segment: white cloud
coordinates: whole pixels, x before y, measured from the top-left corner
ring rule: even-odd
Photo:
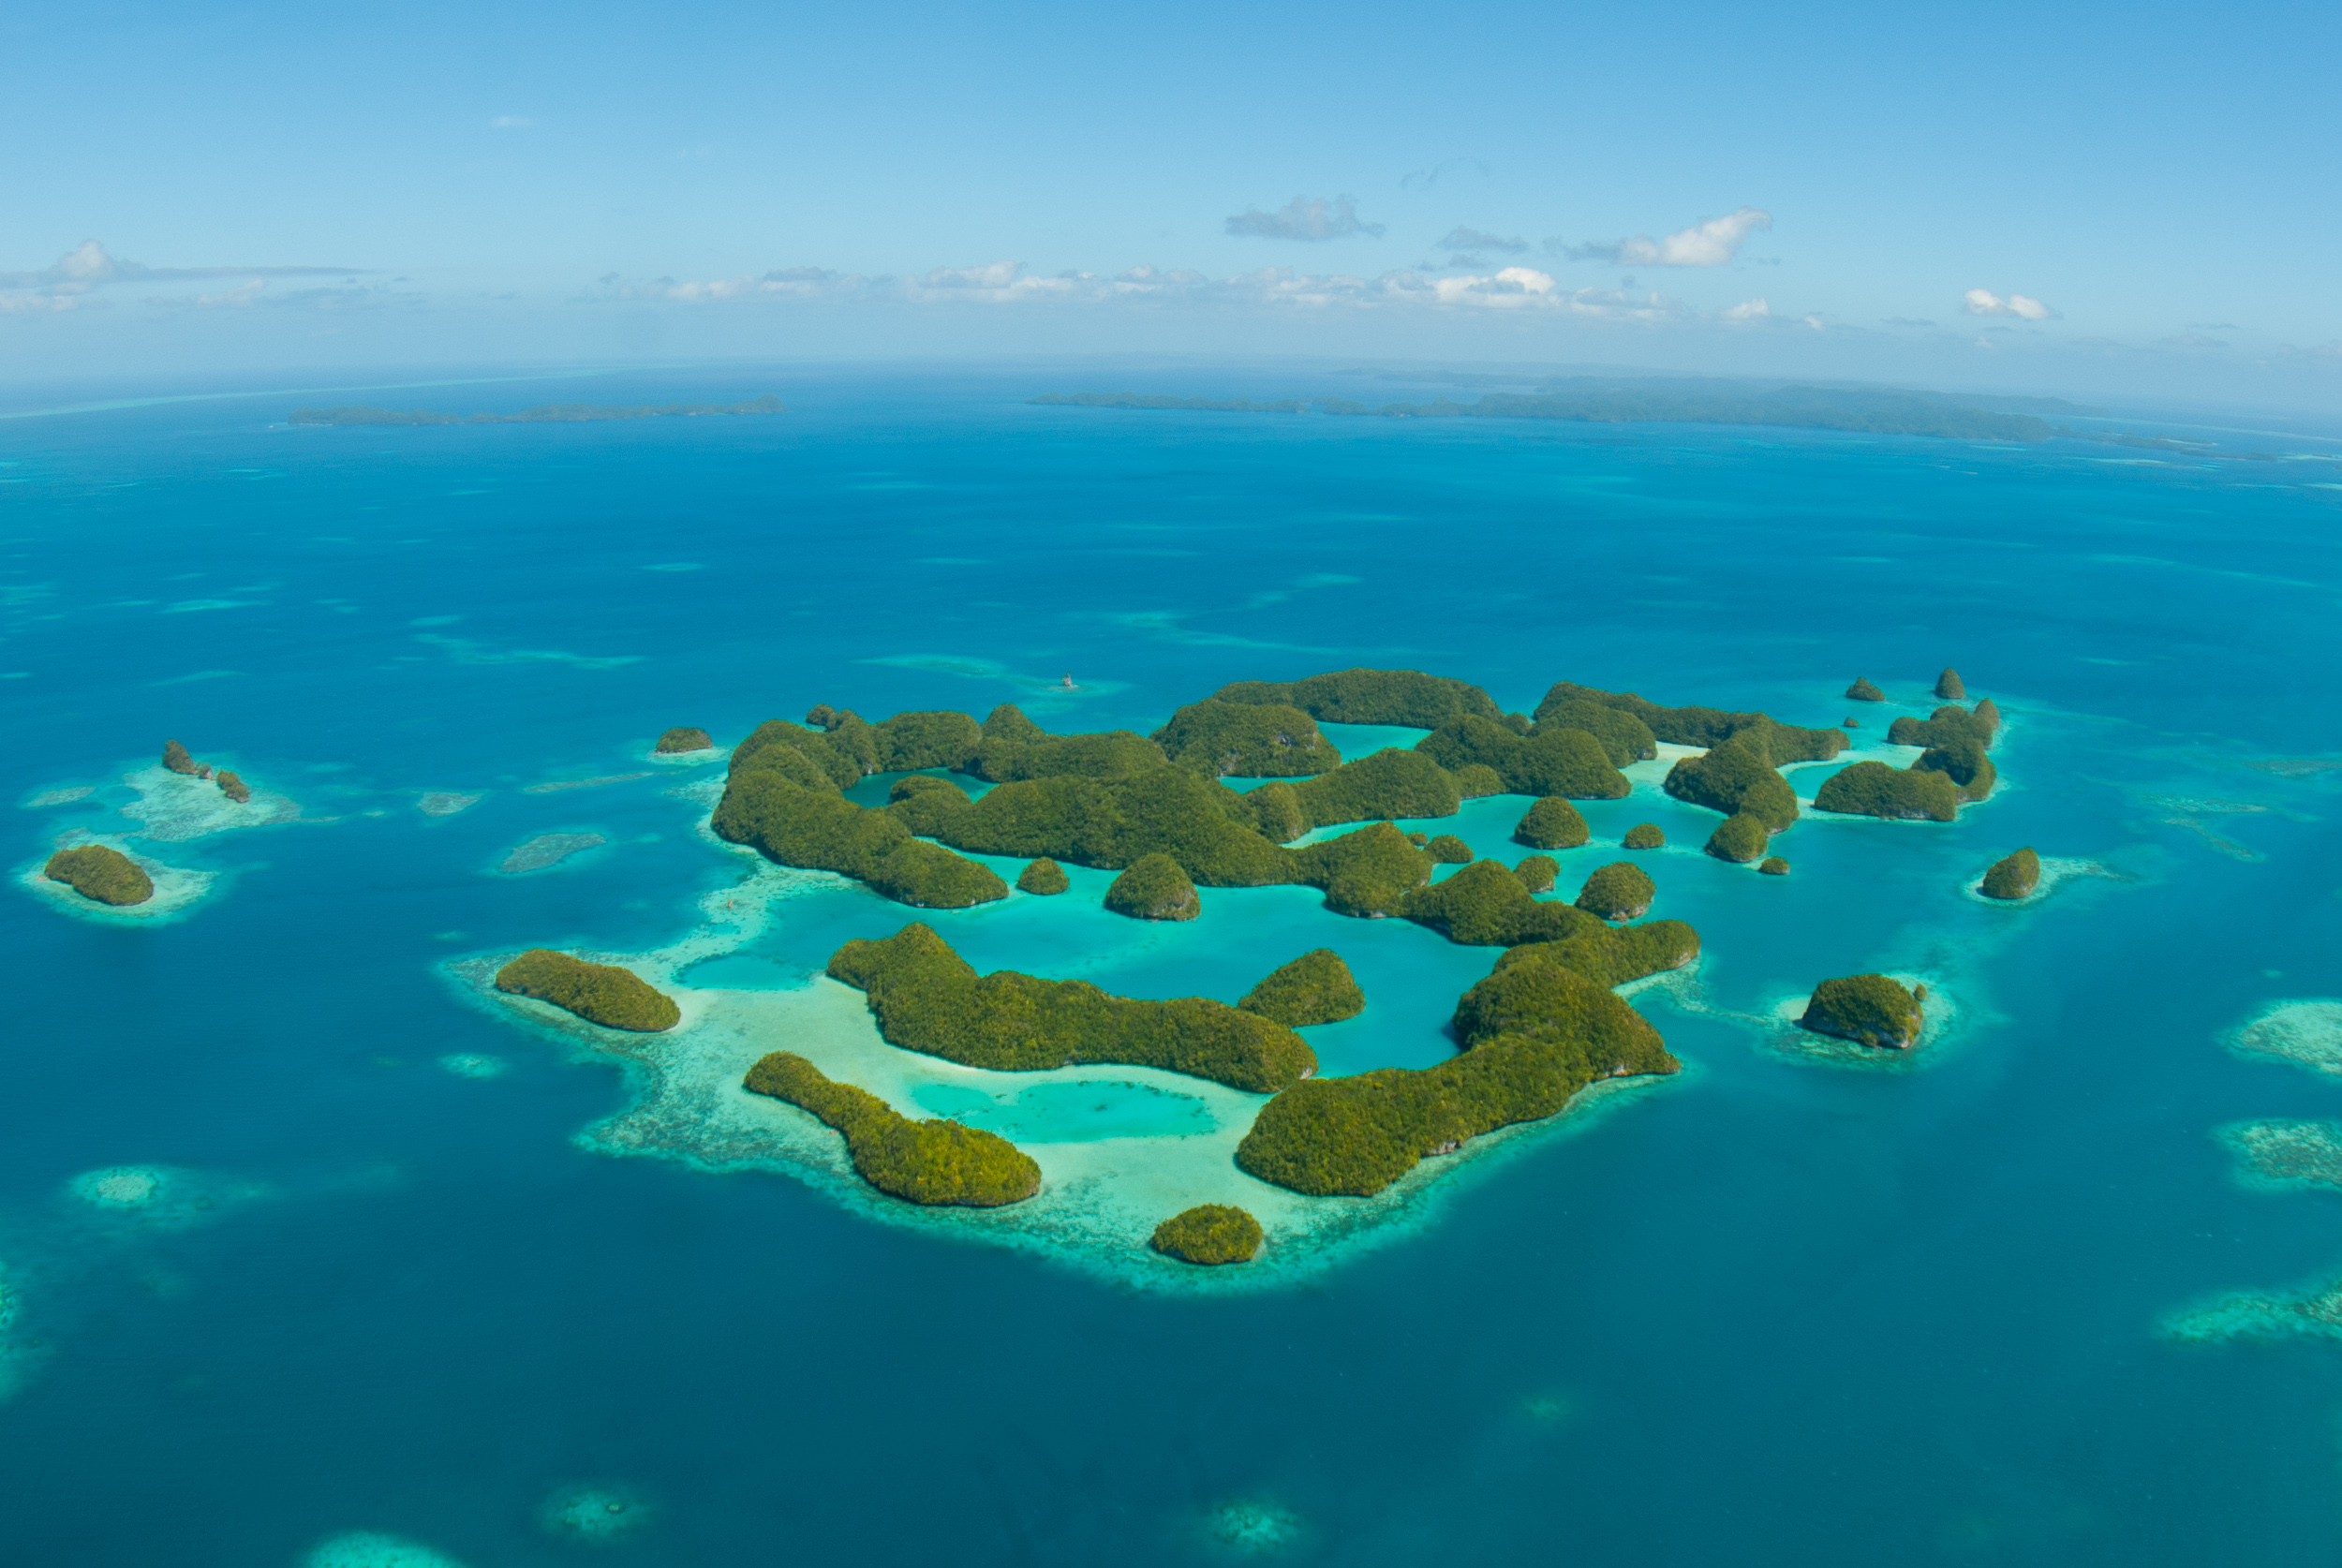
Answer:
[[[33,271],[0,273],[0,289],[36,289],[53,295],[83,293],[109,284],[182,281],[230,277],[327,275],[352,275],[363,269],[332,266],[200,267],[156,267],[111,256],[98,241],[87,240],[46,268]]]
[[[250,308],[266,286],[263,279],[252,279],[239,286],[215,294],[198,294],[193,301],[195,308]]]
[[[1436,244],[1438,247],[1454,251],[1490,250],[1507,253],[1518,253],[1529,249],[1528,242],[1519,237],[1505,237],[1459,225]]]
[[[1253,208],[1225,219],[1224,229],[1228,235],[1309,242],[1323,242],[1362,235],[1378,238],[1386,231],[1386,225],[1363,222],[1356,216],[1354,199],[1346,195],[1331,199],[1309,199],[1297,195],[1287,205],[1269,214]]]
[[[1609,243],[1592,243],[1571,245],[1549,240],[1547,246],[1573,259],[1608,261],[1616,265],[1689,267],[1712,267],[1730,264],[1742,242],[1755,230],[1772,227],[1771,214],[1752,207],[1743,207],[1726,216],[1705,220],[1658,240],[1640,235]]]
[[[1725,318],[1731,320],[1744,320],[1770,317],[1771,313],[1768,300],[1757,297],[1729,308],[1723,313]]]
[[[1968,289],[1964,296],[1964,309],[1968,315],[1989,317],[2013,317],[2028,320],[2044,320],[2055,315],[2053,309],[2039,300],[2015,293],[2004,297],[1980,288]]]

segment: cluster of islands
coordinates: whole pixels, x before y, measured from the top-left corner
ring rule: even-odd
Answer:
[[[105,844],[88,843],[63,848],[51,855],[41,869],[44,879],[66,885],[92,903],[117,908],[136,907],[153,900],[157,890],[147,869],[120,850]],[[162,767],[170,773],[214,783],[226,800],[240,806],[250,803],[251,790],[236,773],[197,762],[178,739],[166,740],[160,758]]]
[[[823,703],[799,721],[767,720],[733,747],[711,832],[781,866],[837,873],[912,910],[958,910],[1011,897],[1011,884],[975,855],[1021,859],[1018,894],[1065,895],[1069,865],[1113,872],[1104,906],[1135,921],[1195,921],[1216,889],[1309,886],[1337,917],[1409,921],[1458,944],[1497,950],[1491,971],[1460,997],[1452,1017],[1458,1054],[1435,1065],[1321,1078],[1304,1028],[1357,1015],[1366,997],[1341,955],[1318,947],[1270,971],[1239,1001],[1121,998],[1087,982],[975,969],[925,921],[837,948],[825,972],[857,992],[888,1044],[968,1068],[1015,1073],[1103,1063],[1153,1069],[1266,1097],[1233,1154],[1242,1173],[1297,1194],[1366,1197],[1485,1133],[1553,1116],[1593,1085],[1679,1071],[1661,1036],[1615,988],[1690,963],[1700,936],[1682,920],[1647,918],[1659,891],[1645,866],[1626,857],[1591,867],[1564,901],[1558,853],[1592,847],[1579,802],[1623,799],[1632,787],[1622,768],[1672,755],[1666,793],[1716,814],[1706,853],[1778,876],[1790,868],[1772,850],[1801,814],[1782,765],[1837,758],[1859,720],[1825,729],[1559,682],[1531,714],[1506,713],[1478,686],[1421,672],[1357,669],[1286,682],[1239,681],[1179,710],[1158,731],[1051,734],[1010,703],[982,718],[956,711],[904,712],[877,722]],[[913,1205],[1002,1208],[1041,1191],[1041,1165],[1006,1137],[946,1117],[916,1119],[794,1052],[774,1049],[754,1061],[739,1087],[800,1108],[840,1135],[852,1167],[872,1189]],[[1895,719],[1888,739],[1921,750],[1908,767],[1858,762],[1827,778],[1813,803],[1818,812],[1943,822],[1993,790],[2000,712],[1945,670],[1930,717]],[[683,1022],[676,1001],[628,968],[538,948],[504,963],[493,984],[611,1029],[655,1035]],[[1803,1028],[1887,1051],[1912,1048],[1925,1028],[1926,988],[1863,973],[1821,981],[1798,1021]],[[1258,1252],[1263,1227],[1241,1206],[1208,1203],[1162,1217],[1153,1248],[1190,1264],[1239,1264]],[[1474,855],[1455,836],[1403,832],[1397,821],[1453,815],[1466,800],[1508,793],[1530,798],[1513,836],[1533,852],[1515,866]],[[1407,727],[1427,732],[1414,747],[1344,760],[1320,723]],[[1983,896],[2021,900],[2038,884],[2038,858],[2027,848],[1985,873]],[[707,731],[678,727],[656,743],[660,755],[714,751]],[[897,775],[885,806],[859,805],[846,791],[875,774]],[[1628,855],[1665,846],[1658,825],[1637,823],[1620,841]],[[1883,702],[1877,687],[1857,680],[1850,702]]]

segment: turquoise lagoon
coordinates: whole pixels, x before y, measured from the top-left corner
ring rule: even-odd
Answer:
[[[0,1560],[141,1565],[975,1562],[2320,1563],[2342,1552],[2342,1198],[2328,1176],[2342,1102],[2342,737],[2335,431],[2180,411],[2138,425],[2277,454],[2252,464],[1777,431],[1140,414],[1025,407],[1066,370],[908,375],[684,371],[609,376],[605,402],[784,396],[782,420],[299,431],[276,423],[305,392],[0,421],[13,893],[0,907],[18,986],[0,1103]],[[1703,959],[1633,994],[1687,1071],[1442,1161],[1373,1204],[1285,1199],[1260,1264],[1199,1278],[1128,1244],[1145,1210],[1097,1196],[1134,1169],[1224,1172],[1249,1098],[1159,1073],[970,1074],[878,1045],[853,994],[813,978],[835,947],[911,915],[837,879],[760,869],[702,831],[719,759],[649,759],[670,724],[735,738],[764,717],[1017,703],[1052,729],[1149,728],[1224,681],[1371,663],[1453,673],[1525,709],[1557,678],[1825,724],[1855,716],[1869,755],[1947,662],[2008,714],[2000,791],[1949,826],[1807,819],[1775,843],[1794,872],[1770,880],[1697,852],[1713,818],[1657,792],[1585,806],[1596,844],[1562,854],[1565,895],[1636,821],[1663,825],[1655,910],[1699,926]],[[1199,922],[1140,927],[1100,910],[1105,875],[1073,867],[1073,893],[929,918],[977,964],[1229,1000],[1306,947],[1341,951],[1370,997],[1360,1018],[1309,1031],[1328,1072],[1442,1060],[1453,1002],[1494,957],[1401,923],[1340,920],[1305,889],[1206,890]],[[726,1123],[720,1051],[812,1043],[863,1059],[909,1109],[963,1117],[1047,1151],[1054,1208],[935,1217],[875,1198],[793,1111]],[[666,962],[693,1025],[635,1052],[479,995],[482,965],[541,942]],[[1818,1048],[1783,1022],[1816,979],[1874,968],[1928,980],[1944,1003],[1909,1058]],[[75,908],[27,876],[54,843],[112,841],[157,866],[174,902],[144,920]],[[151,767],[164,736],[244,774],[262,809],[227,818]],[[495,408],[576,395],[573,381],[352,393],[337,400]],[[2029,842],[2055,873],[2020,907],[1972,895],[1992,859]],[[1516,798],[1425,825],[1509,862]],[[496,868],[548,834],[601,842],[519,876]],[[1233,370],[1161,391],[1284,395]],[[1888,689],[1884,710],[1838,696],[1858,673]],[[1352,754],[1412,734],[1335,730]]]

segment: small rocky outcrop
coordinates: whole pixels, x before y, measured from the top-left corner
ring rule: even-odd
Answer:
[[[1623,847],[1628,850],[1643,850],[1664,848],[1667,836],[1657,824],[1646,822],[1636,825],[1628,829],[1622,841]]]
[[[1139,919],[1161,921],[1194,920],[1200,913],[1200,898],[1187,872],[1167,854],[1154,853],[1142,857],[1115,879],[1104,900],[1107,910]]]
[[[1943,701],[1964,701],[1966,694],[1964,683],[1955,669],[1947,668],[1940,674],[1933,689],[1934,696]]]
[[[1600,867],[1589,877],[1574,905],[1605,920],[1632,920],[1647,912],[1655,895],[1655,886],[1647,873],[1632,863],[1619,862]]]
[[[707,730],[691,727],[674,727],[664,732],[654,746],[654,753],[662,755],[682,754],[715,748],[715,744]]]
[[[1845,699],[1872,703],[1882,703],[1887,700],[1882,690],[1867,679],[1858,677],[1845,693]]]
[[[1763,860],[1757,867],[1759,873],[1773,876],[1787,876],[1790,871],[1790,865],[1786,859],[1776,856],[1770,856]]]
[[[231,801],[239,805],[249,803],[251,791],[236,773],[223,769],[216,774],[215,780],[223,794]]]
[[[1015,885],[1019,891],[1038,895],[1050,896],[1066,893],[1070,887],[1070,880],[1060,865],[1053,859],[1043,857],[1032,862],[1024,868]]]
[[[1920,1037],[1923,1024],[1923,986],[1917,995],[1888,976],[1873,973],[1826,980],[1817,986],[1798,1023],[1805,1029],[1881,1048],[1908,1049]]]
[[[2027,846],[1996,862],[1987,872],[1979,890],[1984,897],[2005,900],[2021,899],[2032,894],[2038,885],[2040,875],[2040,859],[2033,848]]]
[[[1547,851],[1581,847],[1590,841],[1590,831],[1582,816],[1569,801],[1559,796],[1549,796],[1536,801],[1518,822],[1513,836],[1515,841],[1534,850]]]
[[[196,777],[209,777],[212,771],[209,767],[195,761],[181,742],[175,739],[168,739],[163,749],[161,762],[166,769],[174,773]]]
[[[1356,1016],[1364,1008],[1364,995],[1345,963],[1332,949],[1320,948],[1302,955],[1267,975],[1238,1004],[1239,1009],[1292,1028],[1336,1022]]]
[[[1149,1242],[1153,1250],[1186,1263],[1202,1265],[1218,1265],[1249,1262],[1257,1254],[1263,1241],[1263,1230],[1255,1218],[1239,1206],[1201,1204],[1160,1223]]]
[[[153,897],[155,890],[149,875],[127,856],[109,846],[91,844],[62,850],[52,855],[43,869],[44,878],[71,886],[81,895],[108,906],[124,907],[144,903]]]
[[[624,968],[589,962],[567,954],[540,949],[526,952],[501,968],[494,982],[500,991],[543,1000],[603,1027],[636,1032],[662,1032],[680,1021],[680,1010],[673,999]]]

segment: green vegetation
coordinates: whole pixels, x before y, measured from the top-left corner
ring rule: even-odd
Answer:
[[[1162,746],[1133,732],[1120,731],[1022,740],[985,737],[962,767],[973,777],[1002,783],[1059,777],[1121,778],[1160,770],[1168,761]]]
[[[1264,804],[1183,767],[1159,762],[1149,771],[1105,778],[1060,776],[1002,783],[973,802],[962,803],[939,791],[920,793],[884,808],[909,832],[969,851],[1027,859],[1042,857],[1104,869],[1123,869],[1149,854],[1167,854],[1193,881],[1206,886],[1267,886],[1294,881],[1284,852],[1255,829]],[[1259,792],[1297,787],[1271,784]],[[1297,788],[1318,789],[1322,779]]]
[[[408,426],[536,422],[586,422],[667,417],[775,414],[788,411],[776,396],[766,395],[731,406],[674,404],[659,406],[607,406],[563,404],[539,406],[511,414],[475,413],[467,416],[424,411],[401,412],[361,406],[296,408],[289,417],[289,423],[315,425],[392,425]]]
[[[1160,852],[1145,855],[1118,876],[1107,891],[1104,904],[1108,910],[1134,918],[1156,921],[1191,921],[1200,915],[1200,900],[1194,885],[1177,861]]]
[[[161,759],[162,766],[174,773],[187,776],[201,777],[208,775],[209,770],[194,761],[183,744],[174,738],[166,741]]]
[[[1833,759],[1848,743],[1836,729],[1809,729],[1781,724],[1761,713],[1739,713],[1697,706],[1668,708],[1649,702],[1634,693],[1613,693],[1564,681],[1553,686],[1537,710],[1540,716],[1558,711],[1561,703],[1582,701],[1633,715],[1648,727],[1658,742],[1708,748],[1753,732],[1762,739],[1771,765]]]
[[[1332,949],[1317,948],[1266,976],[1237,1006],[1291,1028],[1337,1022],[1357,1015],[1366,1004],[1362,992],[1343,960]]]
[[[703,729],[690,727],[675,727],[665,731],[655,745],[654,751],[659,754],[687,753],[714,748],[714,742],[708,732]]]
[[[1013,704],[1004,703],[996,706],[979,729],[986,741],[1000,740],[1030,743],[1048,739],[1047,732]]]
[[[1534,736],[1522,736],[1503,723],[1468,716],[1438,728],[1414,748],[1450,771],[1475,763],[1492,768],[1504,781],[1505,792],[1591,799],[1622,799],[1632,787],[1613,764],[1600,739],[1583,730],[1542,727]]]
[[[1452,777],[1461,799],[1477,799],[1507,792],[1504,777],[1494,769],[1483,763],[1469,763],[1452,773]]]
[[[1560,869],[1559,863],[1550,855],[1534,854],[1524,858],[1514,866],[1514,874],[1527,891],[1534,895],[1550,892],[1557,883]]]
[[[949,787],[920,791],[894,807],[872,811],[840,798],[837,785],[822,768],[843,754],[814,750],[828,739],[771,720],[735,748],[726,790],[714,814],[712,827],[725,840],[750,846],[780,865],[836,872],[858,879],[885,897],[924,908],[963,908],[1005,897],[1008,888],[992,870],[936,845],[922,842],[895,812],[959,793]]]
[[[1219,701],[1261,704],[1286,704],[1302,710],[1320,721],[1434,729],[1468,715],[1499,721],[1503,713],[1483,689],[1459,680],[1416,672],[1354,669],[1314,675],[1294,683],[1235,682],[1213,694]]]
[[[1970,740],[1958,739],[1931,747],[1911,764],[1911,770],[1939,772],[1951,778],[1963,802],[1981,800],[1989,795],[1996,781],[1996,769],[1981,746]]]
[[[1656,758],[1656,738],[1647,724],[1632,713],[1581,699],[1566,698],[1556,700],[1549,696],[1539,707],[1529,733],[1534,736],[1555,730],[1579,730],[1595,736],[1612,765],[1623,768],[1633,762]]]
[[[1771,831],[1784,831],[1796,822],[1800,806],[1794,791],[1776,769],[1762,734],[1743,734],[1719,744],[1702,755],[1682,758],[1671,767],[1663,787],[1670,796],[1727,813],[1754,815]]]
[[[1985,743],[1989,745],[2002,724],[2002,717],[1995,702],[1989,697],[1978,702],[1972,711],[1972,718],[1985,728]]]
[[[507,963],[497,974],[495,984],[499,990],[549,1002],[588,1021],[608,1028],[635,1032],[660,1032],[673,1028],[682,1016],[674,1001],[625,968],[591,963],[559,952],[533,948]]]
[[[1622,841],[1623,848],[1633,851],[1664,848],[1667,836],[1657,824],[1646,822],[1630,827]]]
[[[154,896],[154,885],[148,874],[126,855],[110,847],[89,843],[53,852],[42,868],[45,879],[66,884],[86,898],[111,906],[123,907],[144,903]]]
[[[1534,802],[1515,827],[1513,840],[1536,850],[1570,849],[1582,846],[1590,841],[1590,830],[1581,814],[1566,800],[1551,795]]]
[[[1281,781],[1273,781],[1250,791],[1245,800],[1253,814],[1256,830],[1272,843],[1286,844],[1311,830],[1300,802],[1292,786]]]
[[[1912,819],[1949,821],[1955,820],[1960,792],[1950,777],[1942,772],[1897,770],[1882,762],[1861,761],[1831,776],[1818,790],[1815,803],[1818,810],[1845,814],[1860,814],[1891,819]]]
[[[215,780],[224,795],[236,804],[247,804],[251,794],[250,790],[236,773],[223,769],[215,775]]]
[[[1327,909],[1344,915],[1377,918],[1400,913],[1409,896],[1427,882],[1434,865],[1427,851],[1415,846],[1394,824],[1386,821],[1286,851],[1293,880],[1325,890]]]
[[[1209,699],[1177,710],[1170,722],[1150,737],[1169,759],[1218,777],[1305,777],[1330,771],[1343,762],[1339,750],[1324,738],[1313,717],[1287,704],[1237,703]]]
[[[1465,946],[1504,946],[1564,939],[1594,923],[1593,916],[1564,905],[1537,901],[1516,873],[1494,860],[1482,860],[1465,867],[1441,882],[1411,892],[1399,905],[1398,912],[1407,919],[1442,932],[1452,941]]]
[[[1933,694],[1943,701],[1963,701],[1966,695],[1964,686],[1956,670],[1948,667],[1940,674],[1933,689]]]
[[[1070,880],[1062,868],[1052,859],[1043,857],[1033,861],[1023,869],[1015,885],[1020,891],[1037,895],[1049,896],[1063,894],[1070,889]]]
[[[1385,819],[1443,817],[1456,813],[1462,799],[1455,779],[1430,757],[1418,751],[1386,749],[1345,763],[1333,771],[1290,787],[1302,813],[1312,827]]]
[[[1607,921],[1632,920],[1646,912],[1655,895],[1655,885],[1646,872],[1631,862],[1617,862],[1599,867],[1588,877],[1574,906]]]
[[[928,774],[912,774],[897,779],[889,790],[889,805],[910,800],[923,794],[939,792],[949,805],[966,805],[971,798],[965,790],[949,780]]]
[[[1255,1218],[1239,1206],[1201,1204],[1162,1222],[1152,1234],[1149,1244],[1153,1250],[1193,1265],[1218,1265],[1249,1262],[1258,1252],[1263,1241],[1263,1230]]]
[[[1040,1190],[1041,1175],[1037,1162],[1006,1140],[952,1120],[911,1120],[860,1087],[831,1081],[802,1056],[774,1051],[753,1064],[744,1081],[745,1088],[803,1108],[843,1135],[854,1167],[867,1182],[889,1195],[928,1206],[998,1207],[1028,1199]]]
[[[1891,744],[1934,747],[1965,741],[1982,749],[1990,747],[1998,726],[1997,708],[1987,717],[1981,703],[1975,713],[1951,703],[1934,709],[1929,719],[1921,721],[1906,716],[1897,717],[1890,725],[1887,740]]]
[[[1882,690],[1865,678],[1858,677],[1844,695],[1850,700],[1873,703],[1882,703],[1887,700]]]
[[[1758,871],[1762,874],[1775,876],[1787,876],[1790,871],[1790,864],[1785,859],[1775,856],[1766,858],[1758,866]]]
[[[1742,864],[1756,860],[1766,852],[1771,835],[1766,823],[1753,814],[1741,812],[1729,817],[1713,831],[1704,847],[1706,853],[1727,862]]]
[[[1315,1071],[1315,1058],[1302,1038],[1282,1025],[1204,998],[1156,1001],[1117,998],[1084,981],[1053,982],[1005,969],[982,977],[929,927],[912,923],[889,939],[848,941],[829,961],[829,975],[865,991],[884,1039],[904,1048],[993,1071],[1039,1071],[1080,1063],[1124,1063],[1183,1072],[1253,1092],[1272,1092]]]
[[[1699,954],[1700,940],[1694,927],[1681,921],[1662,920],[1617,927],[1588,920],[1577,934],[1558,942],[1527,944],[1511,948],[1498,959],[1497,969],[1529,958],[1549,959],[1608,988],[1682,967]]]
[[[1430,838],[1423,848],[1436,863],[1445,865],[1468,865],[1475,858],[1472,850],[1461,838],[1452,835],[1440,835]]]
[[[1474,1136],[1558,1113],[1578,1090],[1603,1077],[1675,1072],[1680,1066],[1651,1026],[1600,983],[1566,966],[1553,943],[1509,952],[1460,1002],[1454,1020],[1462,1053],[1429,1070],[1386,1069],[1345,1078],[1308,1080],[1286,1088],[1266,1105],[1238,1148],[1237,1164],[1261,1179],[1309,1194],[1371,1195],[1404,1175],[1422,1158],[1451,1151]]]
[[[1825,981],[1816,988],[1798,1024],[1803,1028],[1875,1046],[1902,1049],[1910,1047],[1920,1036],[1923,1019],[1922,998],[1889,977],[1877,974],[1863,974]]]
[[[2033,848],[2025,847],[1996,862],[1986,873],[1979,891],[1985,896],[2004,900],[2021,899],[2032,894],[2038,885],[2040,871],[2039,858]]]

